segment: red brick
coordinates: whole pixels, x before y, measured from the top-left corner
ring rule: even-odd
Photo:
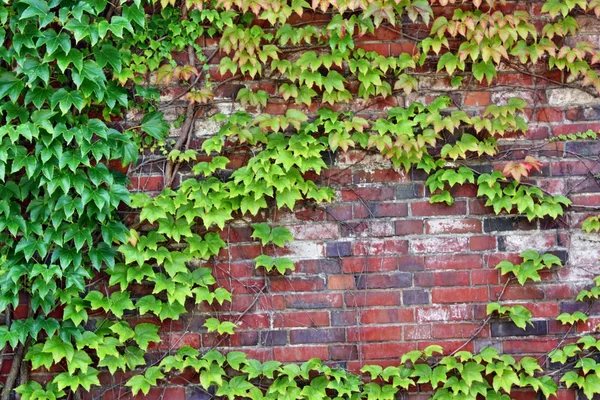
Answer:
[[[470,338],[481,326],[481,324],[465,323],[442,323],[438,324],[434,324],[432,327],[432,338],[446,339],[457,338]],[[483,329],[476,337],[480,338],[489,337],[488,329]]]
[[[473,236],[469,238],[469,246],[471,251],[477,251],[496,250],[496,237],[492,236]]]
[[[446,321],[469,320],[473,318],[473,306],[465,304],[461,304],[459,305],[433,306],[429,307],[421,307],[417,308],[416,312],[417,322],[437,322]]]
[[[404,220],[395,222],[396,234],[397,235],[401,236],[415,234],[419,234],[423,233],[423,220]]]
[[[343,361],[354,360],[358,358],[358,349],[356,345],[352,344],[346,344],[342,345],[338,344],[339,345],[333,345],[329,346],[329,351],[330,359],[334,361]]]
[[[346,189],[342,190],[342,200],[345,201],[378,201],[393,200],[395,196],[394,188],[388,187],[380,187],[376,186],[374,187],[364,188]]]
[[[352,204],[344,204],[342,205],[330,206],[326,208],[327,218],[328,220],[343,221],[352,220]]]
[[[404,325],[404,340],[424,340],[431,339],[431,325],[418,324],[420,325]]]
[[[328,277],[328,290],[346,290],[355,288],[355,278],[351,275],[336,275]]]
[[[466,92],[464,96],[464,103],[463,101],[464,106],[474,106],[487,107],[490,103],[490,93],[486,91],[481,92]]]
[[[386,43],[359,43],[355,45],[356,50],[357,49],[362,49],[368,52],[375,52],[381,55],[388,57],[390,54],[390,45]]]
[[[403,53],[407,53],[413,55],[417,53],[417,48],[415,44],[415,43],[410,42],[406,42],[400,43],[397,42],[395,43],[390,44],[390,55],[396,57]]]
[[[361,323],[366,324],[383,324],[390,323],[395,324],[403,322],[414,322],[414,310],[410,308],[383,308],[381,309],[373,309],[362,311],[360,318]]]
[[[377,272],[394,271],[398,269],[398,258],[389,256],[387,257],[349,257],[341,260],[342,270],[345,273]]]
[[[402,326],[391,326],[387,325],[385,326],[374,326],[354,328],[347,328],[347,340],[350,342],[363,342],[361,341],[371,342],[402,340]]]
[[[328,346],[288,346],[284,347],[273,348],[273,355],[274,359],[283,362],[302,362],[307,361],[313,358],[318,358],[325,360],[329,358]]]
[[[567,284],[559,284],[555,285],[546,285],[544,289],[545,289],[545,293],[546,299],[569,299],[573,298],[576,294],[576,292],[573,287]]]
[[[458,269],[474,269],[483,268],[483,259],[481,255],[461,254],[456,255],[450,255],[428,256],[425,257],[425,268],[431,270]]]
[[[157,176],[138,176],[129,178],[131,182],[128,186],[128,189],[132,191],[139,191],[150,192],[161,191],[164,187],[164,180],[162,175]]]
[[[328,294],[320,296],[315,296],[315,294],[295,294],[293,295],[286,295],[285,298],[287,308],[293,308],[310,309],[315,308],[319,309],[332,308],[339,308],[343,306],[343,303],[341,294]]]
[[[458,350],[459,349],[465,351],[473,352],[473,342],[466,343],[465,340],[449,341],[451,340],[441,341],[438,340],[418,342],[418,348],[421,350],[433,345],[440,345],[443,349],[443,355],[448,355]]]
[[[559,108],[543,107],[536,110],[536,118],[538,122],[559,122],[564,120],[564,115],[563,111]]]
[[[488,301],[488,289],[485,287],[479,287],[475,288],[432,288],[432,303],[456,303],[479,302]]]
[[[374,217],[404,217],[408,215],[408,207],[406,203],[371,203],[371,211]]]
[[[466,215],[466,203],[463,201],[455,201],[452,206],[448,206],[444,203],[445,204],[436,203],[432,204],[427,201],[420,201],[411,203],[411,216],[434,216],[457,215]]]
[[[400,343],[389,342],[385,343],[381,343],[363,344],[359,345],[362,356],[365,360],[382,359],[399,359],[401,356],[410,351],[415,350],[416,347],[414,343]]]
[[[273,326],[280,328],[285,327],[312,327],[329,326],[330,322],[329,316],[329,312],[325,311],[310,311],[308,312],[296,312],[278,313],[274,315]]]
[[[468,286],[470,283],[469,271],[436,271],[434,272],[421,272],[415,274],[415,286],[422,287],[447,286]]]
[[[497,270],[483,269],[481,270],[475,270],[471,271],[471,281],[473,285],[477,285],[498,284],[499,282],[499,276],[500,272]]]
[[[357,292],[345,294],[345,302],[348,307],[362,307],[385,306],[400,306],[400,293],[396,291],[367,291],[360,293]]]
[[[544,293],[542,288],[530,285],[524,287],[518,286],[514,286],[508,285],[502,296],[502,300],[519,300],[540,299],[544,298]],[[497,301],[499,295],[502,291],[503,286],[494,286],[490,288],[490,301]]]
[[[559,344],[558,340],[549,338],[533,338],[529,337],[525,340],[521,339],[517,340],[505,340],[503,343],[503,349],[505,353],[518,354],[546,353],[554,349]]]
[[[292,277],[285,276],[281,277],[272,277],[270,280],[270,292],[298,292],[319,291],[325,289],[325,283],[323,279],[318,277]]]

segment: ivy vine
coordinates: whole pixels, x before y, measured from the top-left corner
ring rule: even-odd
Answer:
[[[199,351],[186,346],[150,364],[144,357],[146,351],[161,340],[157,323],[130,323],[127,313],[176,321],[192,305],[231,302],[231,293],[216,285],[212,270],[197,261],[211,259],[227,246],[217,232],[234,220],[272,207],[294,209],[299,202],[332,202],[336,192],[308,178],[327,168],[322,153],[356,148],[379,153],[399,168],[425,170],[432,202],[453,203],[449,188],[468,182],[478,185],[478,193],[496,213],[520,213],[531,219],[561,216],[571,201],[520,181],[541,165],[533,157],[507,166],[504,171],[480,174],[470,168],[468,159],[498,154],[498,137],[527,130],[523,100],[514,98],[501,105],[490,105],[481,116],[455,109],[449,95],[390,109],[385,117],[370,120],[351,110],[352,101],[415,93],[420,87],[419,69],[433,61],[436,71],[447,74],[454,89],[469,90],[472,79],[491,84],[501,67],[521,71],[529,62],[569,73],[570,81],[590,91],[600,90],[600,80],[592,67],[598,60],[597,48],[581,40],[572,48],[564,39],[579,29],[573,13],[599,12],[599,2],[548,0],[541,9],[550,21],[539,30],[525,11],[501,12],[494,2],[473,1],[468,11],[457,8],[451,18],[434,15],[430,1],[305,0],[128,1],[20,0],[0,4],[0,140],[0,306],[6,321],[0,328],[0,364],[11,357],[12,363],[0,400],[8,400],[15,391],[25,400],[76,397],[100,384],[99,373],[135,372],[126,384],[135,396],[188,367],[199,374],[201,386],[227,398],[349,398],[392,399],[399,390],[430,383],[437,398],[507,398],[513,388],[525,386],[548,397],[557,392],[557,381],[582,389],[588,397],[600,392],[600,380],[594,359],[600,344],[590,335],[549,354],[550,360],[564,366],[549,372],[539,360],[527,357],[517,361],[488,347],[476,355],[463,351],[443,357],[439,345],[404,355],[398,367],[363,367],[370,381],[314,359],[302,365],[255,361],[238,352]],[[431,26],[428,38],[416,41],[414,54],[384,55],[358,47],[354,40],[383,27],[394,32],[403,18]],[[556,256],[526,252],[520,265],[501,263],[498,268],[520,284],[540,280],[539,270],[561,266]],[[278,79],[277,94],[249,86],[237,91],[236,98],[245,109],[227,115],[218,111],[219,93],[228,82],[259,77]],[[165,162],[164,190],[156,196],[129,192],[125,173],[159,162]],[[256,223],[252,237],[264,244],[283,246],[293,238],[286,229]],[[168,102],[185,101],[185,112],[167,123],[158,87],[172,84],[183,89]],[[210,118],[221,128],[196,151],[190,143],[197,117]],[[525,309],[498,304],[488,306],[489,318],[509,318],[522,328],[532,315]],[[256,267],[278,275],[294,269],[293,260],[262,255],[255,259]],[[235,323],[208,317],[204,327],[222,335],[235,334]],[[43,367],[58,372],[45,384],[30,380],[29,371]],[[326,18],[319,24],[296,24],[290,18],[307,13]],[[240,149],[253,155],[239,168],[232,165],[233,153]],[[274,96],[287,105],[284,113],[265,113]],[[566,325],[586,320],[585,312],[558,317]],[[581,301],[594,301],[600,294],[597,285],[579,295]],[[599,230],[598,216],[585,221],[584,230]],[[134,285],[150,286],[150,294],[134,297]],[[193,177],[177,182],[187,163]],[[14,319],[16,309],[26,306],[27,318]],[[153,155],[138,164],[140,151]],[[219,42],[212,52],[205,51],[209,42]],[[587,133],[565,139],[591,138]]]

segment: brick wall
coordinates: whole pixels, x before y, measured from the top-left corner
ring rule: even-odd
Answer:
[[[583,91],[547,81],[566,82],[561,71],[536,70],[534,75],[507,69],[501,72],[491,87],[474,84],[466,91],[450,90],[447,78],[432,75],[424,69],[419,92],[366,101],[360,100],[338,109],[349,109],[372,119],[394,106],[404,106],[416,100],[426,102],[440,94],[450,94],[457,108],[480,115],[488,104],[501,104],[509,97],[518,96],[530,103],[526,113],[531,128],[525,135],[504,138],[498,157],[480,159],[471,166],[480,171],[501,170],[507,161],[532,155],[543,163],[542,171],[527,180],[553,194],[567,194],[575,205],[559,220],[529,220],[519,215],[495,215],[476,194],[476,186],[466,184],[451,190],[457,201],[451,206],[430,203],[423,172],[395,169],[379,155],[355,151],[328,154],[329,169],[316,179],[320,183],[330,185],[337,191],[337,201],[323,206],[303,205],[292,212],[272,209],[252,221],[267,221],[290,229],[296,240],[283,249],[263,248],[266,254],[291,257],[296,263],[296,271],[285,276],[256,271],[252,259],[262,252],[258,242],[252,239],[248,221],[231,224],[221,234],[230,246],[211,262],[220,285],[233,292],[233,302],[222,307],[199,308],[181,320],[163,323],[164,344],[152,350],[158,358],[162,351],[188,344],[197,347],[239,348],[257,359],[299,362],[315,357],[358,371],[363,364],[396,365],[404,352],[440,343],[447,353],[459,348],[473,352],[490,345],[510,355],[542,354],[557,346],[567,330],[554,317],[583,308],[573,297],[600,271],[600,237],[579,231],[582,220],[600,206],[600,186],[598,182],[600,145],[599,141],[546,142],[552,136],[600,128],[600,99]],[[524,331],[507,322],[494,320],[479,331],[488,303],[497,300],[506,280],[493,267],[503,259],[518,261],[518,253],[528,248],[555,253],[567,264],[557,273],[545,273],[541,283],[507,286],[501,300],[526,306],[533,313],[534,323]],[[358,47],[393,56],[414,50],[414,43],[402,35],[423,37],[428,31],[424,26],[407,23],[398,31],[380,27],[375,34],[357,39]],[[218,108],[223,112],[235,111],[234,94],[243,86],[266,90],[272,96],[264,112],[283,113],[288,104],[277,96],[278,83],[268,77],[258,81],[228,81],[217,89]],[[131,175],[133,190],[156,191],[163,187],[161,165],[153,164]],[[201,399],[208,396],[182,379],[152,392],[150,397]],[[234,336],[208,334],[201,325],[209,315],[233,321],[239,326]],[[192,143],[197,146],[218,129],[218,125],[199,118]],[[597,20],[580,19],[587,39],[598,42],[599,34]],[[177,100],[163,111],[174,120],[181,113],[185,103]],[[576,327],[577,334],[593,330],[600,317],[600,309],[592,310],[598,317]],[[162,101],[169,102],[184,88],[164,87]],[[217,73],[218,55],[211,60],[210,75],[217,80],[231,78]],[[207,55],[215,51],[216,40],[206,40]],[[562,390],[561,399],[574,399],[576,394]],[[108,394],[116,391],[107,380]],[[524,7],[538,8],[539,2]]]

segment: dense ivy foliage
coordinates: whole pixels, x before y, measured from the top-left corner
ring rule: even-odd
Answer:
[[[6,324],[0,328],[0,341],[14,350],[13,363],[1,399],[7,400],[16,386],[23,399],[57,399],[99,385],[99,372],[138,371],[127,383],[133,393],[146,392],[173,371],[197,370],[203,388],[216,387],[218,396],[263,398],[389,398],[412,385],[431,383],[438,398],[506,398],[513,387],[528,387],[547,396],[555,392],[557,385],[534,358],[516,361],[487,348],[476,356],[463,351],[443,358],[431,358],[441,351],[437,346],[407,354],[399,367],[365,367],[373,382],[363,383],[359,377],[313,360],[300,366],[250,360],[240,353],[199,352],[187,347],[148,366],[144,352],[160,339],[157,325],[145,322],[132,326],[123,316],[128,312],[176,320],[187,310],[185,305],[232,301],[229,291],[216,287],[212,271],[194,261],[210,259],[227,245],[216,231],[235,218],[271,207],[294,209],[298,201],[329,202],[335,195],[330,188],[317,186],[305,173],[325,170],[322,152],[360,148],[381,153],[399,167],[426,171],[433,202],[453,203],[449,188],[470,181],[496,212],[517,212],[531,219],[560,216],[571,201],[519,182],[539,163],[533,158],[509,165],[503,173],[478,174],[465,164],[465,159],[497,153],[497,137],[527,130],[522,99],[510,99],[505,105],[491,105],[482,116],[447,110],[452,104],[448,96],[390,109],[386,117],[371,121],[346,111],[323,108],[314,116],[300,110],[301,105],[336,105],[418,89],[416,69],[432,59],[458,89],[467,76],[491,83],[502,63],[510,66],[538,62],[567,72],[584,86],[600,87],[600,80],[591,66],[597,59],[596,49],[581,41],[571,48],[560,39],[578,29],[572,11],[598,10],[597,1],[548,1],[542,9],[553,20],[538,31],[524,11],[505,14],[475,0],[471,12],[457,9],[451,19],[434,16],[428,1],[305,0],[281,1],[241,0],[148,2],[139,0],[110,3],[104,0],[22,0],[0,4],[0,114],[4,125],[0,129],[0,307],[6,314]],[[192,166],[194,177],[171,189],[183,162],[195,161],[199,155],[188,147],[198,109],[210,109],[218,83],[211,81],[208,63],[215,54],[204,54],[200,41],[219,36],[221,78],[280,75],[280,96],[293,106],[280,115],[250,112],[267,106],[269,96],[264,90],[241,89],[236,98],[247,110],[213,117],[221,127],[217,135],[203,143],[202,150],[211,157]],[[392,29],[404,17],[430,25],[430,36],[419,43],[415,53],[389,57],[355,47],[354,39],[384,24]],[[165,179],[168,187],[157,197],[128,193],[126,177],[109,166],[136,164],[139,149],[162,152],[168,161]],[[562,382],[583,389],[586,394],[600,393],[600,382],[591,356],[600,346],[595,339],[587,337],[552,354],[552,360],[576,369],[562,376]],[[158,95],[155,84],[187,83],[183,97],[190,104],[175,126],[180,132],[179,140],[168,139],[171,126],[156,107]],[[501,272],[514,275],[520,284],[541,278],[537,271],[560,264],[554,256],[524,253],[522,265],[500,264]],[[227,142],[252,147],[254,156],[224,179],[229,163]],[[258,224],[252,237],[281,247],[292,238],[287,230]],[[530,317],[527,310],[495,303],[488,308],[491,317],[505,316],[524,327]],[[292,260],[261,255],[256,258],[256,267],[283,274],[295,268]],[[26,361],[34,368],[63,368],[45,385],[28,380]],[[287,19],[309,11],[329,16],[323,25],[290,24]],[[235,323],[209,318],[204,326],[221,334],[234,334]],[[125,206],[140,209],[139,224],[129,229],[118,210]],[[133,299],[130,288],[141,283],[152,286],[152,294]],[[29,318],[13,320],[11,313],[25,301]],[[586,315],[562,315],[565,324],[584,320]],[[593,288],[580,297],[582,301],[599,297]],[[294,51],[298,58],[293,62],[279,55]],[[598,218],[586,222],[590,230],[598,230]],[[141,115],[135,123],[124,119],[127,113]],[[448,38],[461,42],[457,49],[450,46]]]

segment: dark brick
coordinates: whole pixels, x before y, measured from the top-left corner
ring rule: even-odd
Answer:
[[[354,360],[358,358],[358,350],[356,345],[333,345],[329,347],[329,352],[331,360],[339,361]]]
[[[356,281],[356,289],[374,289],[397,288],[402,288],[411,286],[412,282],[412,273],[401,272],[400,273],[386,274],[387,275],[379,274],[365,274],[357,276]]]
[[[208,400],[213,399],[216,387],[214,385],[209,387],[208,391],[204,390],[204,389],[199,387],[195,387],[190,385],[186,389],[186,400]]]
[[[573,313],[577,311],[584,312],[587,310],[588,306],[587,304],[579,302],[564,302],[559,305],[561,306],[560,307],[561,313]]]
[[[409,199],[421,197],[419,193],[420,186],[415,183],[410,183],[408,184],[402,184],[396,186],[396,199],[400,200],[405,199]]]
[[[526,217],[501,217],[499,218],[486,218],[484,221],[484,232],[503,231],[526,230],[532,230],[536,228],[535,222],[529,222]]]
[[[566,265],[567,261],[568,263],[569,254],[568,256],[568,251],[564,250],[554,250],[556,251],[551,251],[550,253],[558,257],[561,261],[563,265]]]
[[[357,321],[356,317],[356,313],[353,311],[331,311],[331,326],[345,326],[356,325]]]
[[[491,324],[491,335],[494,337],[517,336],[540,335],[547,335],[547,326],[546,321],[532,321],[533,325],[527,324],[526,329],[522,329],[518,327],[511,321],[492,321]]]
[[[273,330],[269,331],[261,331],[261,344],[265,346],[272,346],[287,345],[287,332],[283,330]]]
[[[326,257],[344,257],[352,255],[352,243],[348,241],[344,242],[330,242],[326,243]]]
[[[429,298],[429,294],[424,290],[408,290],[402,292],[403,300],[403,305],[430,304]]]
[[[565,148],[566,152],[570,153],[574,153],[583,156],[597,156],[600,152],[600,142],[596,141],[588,142],[590,141],[570,141],[565,144]]]
[[[342,328],[332,328],[330,329],[308,329],[294,330],[290,331],[290,341],[292,344],[307,343],[320,343],[345,342],[345,330]]]
[[[405,271],[420,271],[424,270],[424,257],[418,256],[399,256],[398,259],[398,270]]]

